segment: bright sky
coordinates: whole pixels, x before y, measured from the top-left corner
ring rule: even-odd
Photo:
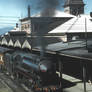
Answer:
[[[92,12],[92,0],[84,0],[85,5],[86,3],[85,8],[85,13],[88,14],[91,12]]]
[[[20,18],[27,16],[27,6],[30,5],[31,7],[31,14],[33,14],[37,13],[38,10],[36,6],[37,6],[39,0],[0,0],[0,26],[2,22],[6,23],[6,20],[8,24],[9,22],[13,24],[13,21],[14,23],[18,21],[15,21],[17,19],[18,20],[18,18],[13,18],[14,16],[17,17],[22,17]],[[89,14],[90,11],[92,11],[92,0],[84,0],[85,4],[86,4],[85,9],[85,13]],[[1,16],[13,16],[11,18],[3,17]]]
[[[25,16],[27,13],[27,7],[29,4],[32,8],[32,13],[36,12],[35,11],[34,7],[35,8],[38,0],[0,0],[0,16]],[[34,9],[34,12],[33,10]]]
[[[20,17],[25,17],[27,14],[27,7],[29,3],[34,9],[34,6],[35,2],[32,2],[36,0],[0,0],[0,28],[8,26],[15,26],[15,23],[18,22],[19,18],[16,18],[18,17],[22,18]],[[34,11],[32,10],[32,12],[36,12]],[[7,17],[8,16],[10,17]]]

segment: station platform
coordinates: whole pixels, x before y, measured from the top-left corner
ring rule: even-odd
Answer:
[[[63,82],[64,80],[63,84],[65,85],[63,89],[63,92],[84,92],[84,84],[82,80],[74,78],[74,77],[69,76],[65,74],[63,74],[62,76],[63,78]],[[86,83],[86,92],[92,92],[92,84]],[[66,83],[67,83],[67,84],[66,85]]]

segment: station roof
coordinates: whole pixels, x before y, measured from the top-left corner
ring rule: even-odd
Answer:
[[[91,19],[90,15],[81,15],[74,17],[68,21],[60,25],[48,33],[81,33],[88,32],[92,32],[92,17]]]
[[[87,49],[86,48],[85,41],[73,41],[75,42],[65,43],[60,43],[62,42],[59,43],[48,45],[45,52],[48,53],[54,54],[58,54],[58,55],[66,57],[78,59],[83,61],[81,62],[89,61],[87,60],[92,61],[92,52],[89,53]],[[35,47],[37,48],[33,48],[33,50],[40,51],[41,47]]]
[[[51,44],[48,45],[46,49],[52,51],[57,51],[55,52],[62,51],[70,49],[79,48],[85,47],[85,41],[74,41],[72,42],[68,42],[64,43],[62,42]]]
[[[76,49],[72,49],[68,50],[70,49],[63,51],[58,52],[60,53],[60,55],[69,57],[77,59],[83,60],[84,63],[84,59],[86,61],[90,60],[88,61],[92,61],[92,52],[87,52],[89,51],[85,48],[74,48]]]

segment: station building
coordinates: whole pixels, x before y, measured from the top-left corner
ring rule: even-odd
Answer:
[[[84,14],[84,8],[85,4],[84,4],[83,0],[66,0],[64,6],[64,12],[63,12],[56,10],[55,11],[54,15],[50,17],[48,16],[41,16],[41,13],[40,13],[36,15],[30,16],[30,5],[28,8],[28,17],[21,19],[20,20],[21,24],[21,28],[20,31],[22,32],[17,31],[13,33],[15,34],[16,32],[16,40],[12,38],[14,38],[15,37],[10,37],[10,35],[9,33],[9,37],[8,37],[4,36],[1,40],[1,45],[15,46],[23,48],[23,47],[27,47],[31,49],[31,45],[36,43],[40,44],[38,40],[40,39],[38,38],[36,39],[37,36],[42,36],[42,41],[45,37],[45,42],[46,40],[48,45],[49,44],[61,42],[67,42],[72,41],[79,40],[91,39],[92,31],[92,18],[88,15]],[[20,39],[19,35],[23,35],[24,40],[20,40],[21,38]],[[30,42],[30,39],[34,40]],[[31,37],[35,36],[34,37],[34,38]],[[9,41],[8,39],[9,38]],[[29,46],[26,46],[27,45]]]
[[[83,0],[66,0],[64,6],[64,12],[58,11],[56,10],[54,15],[53,15],[51,19],[48,19],[44,20],[42,15],[41,17],[41,13],[40,13],[36,15],[30,16],[30,7],[28,7],[28,17],[21,19],[20,18],[21,24],[21,29],[22,31],[26,31],[29,35],[32,31],[33,30],[38,30],[42,31],[35,25],[37,25],[41,24],[42,21],[46,30],[47,29],[47,31],[46,35],[51,36],[58,36],[61,40],[65,42],[78,39],[82,39],[85,38],[85,32],[87,32],[88,37],[91,37],[92,31],[91,32],[92,28],[91,26],[92,24],[92,20],[90,16],[91,15],[88,15],[84,14],[84,8],[85,4],[84,4]],[[47,24],[46,23],[47,21],[51,22]],[[44,15],[45,19],[47,16],[45,17]],[[47,26],[48,28],[46,28]],[[51,21],[52,20],[54,21]]]

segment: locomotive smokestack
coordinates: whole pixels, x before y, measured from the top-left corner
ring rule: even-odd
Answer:
[[[30,5],[28,5],[28,17],[30,17]]]

